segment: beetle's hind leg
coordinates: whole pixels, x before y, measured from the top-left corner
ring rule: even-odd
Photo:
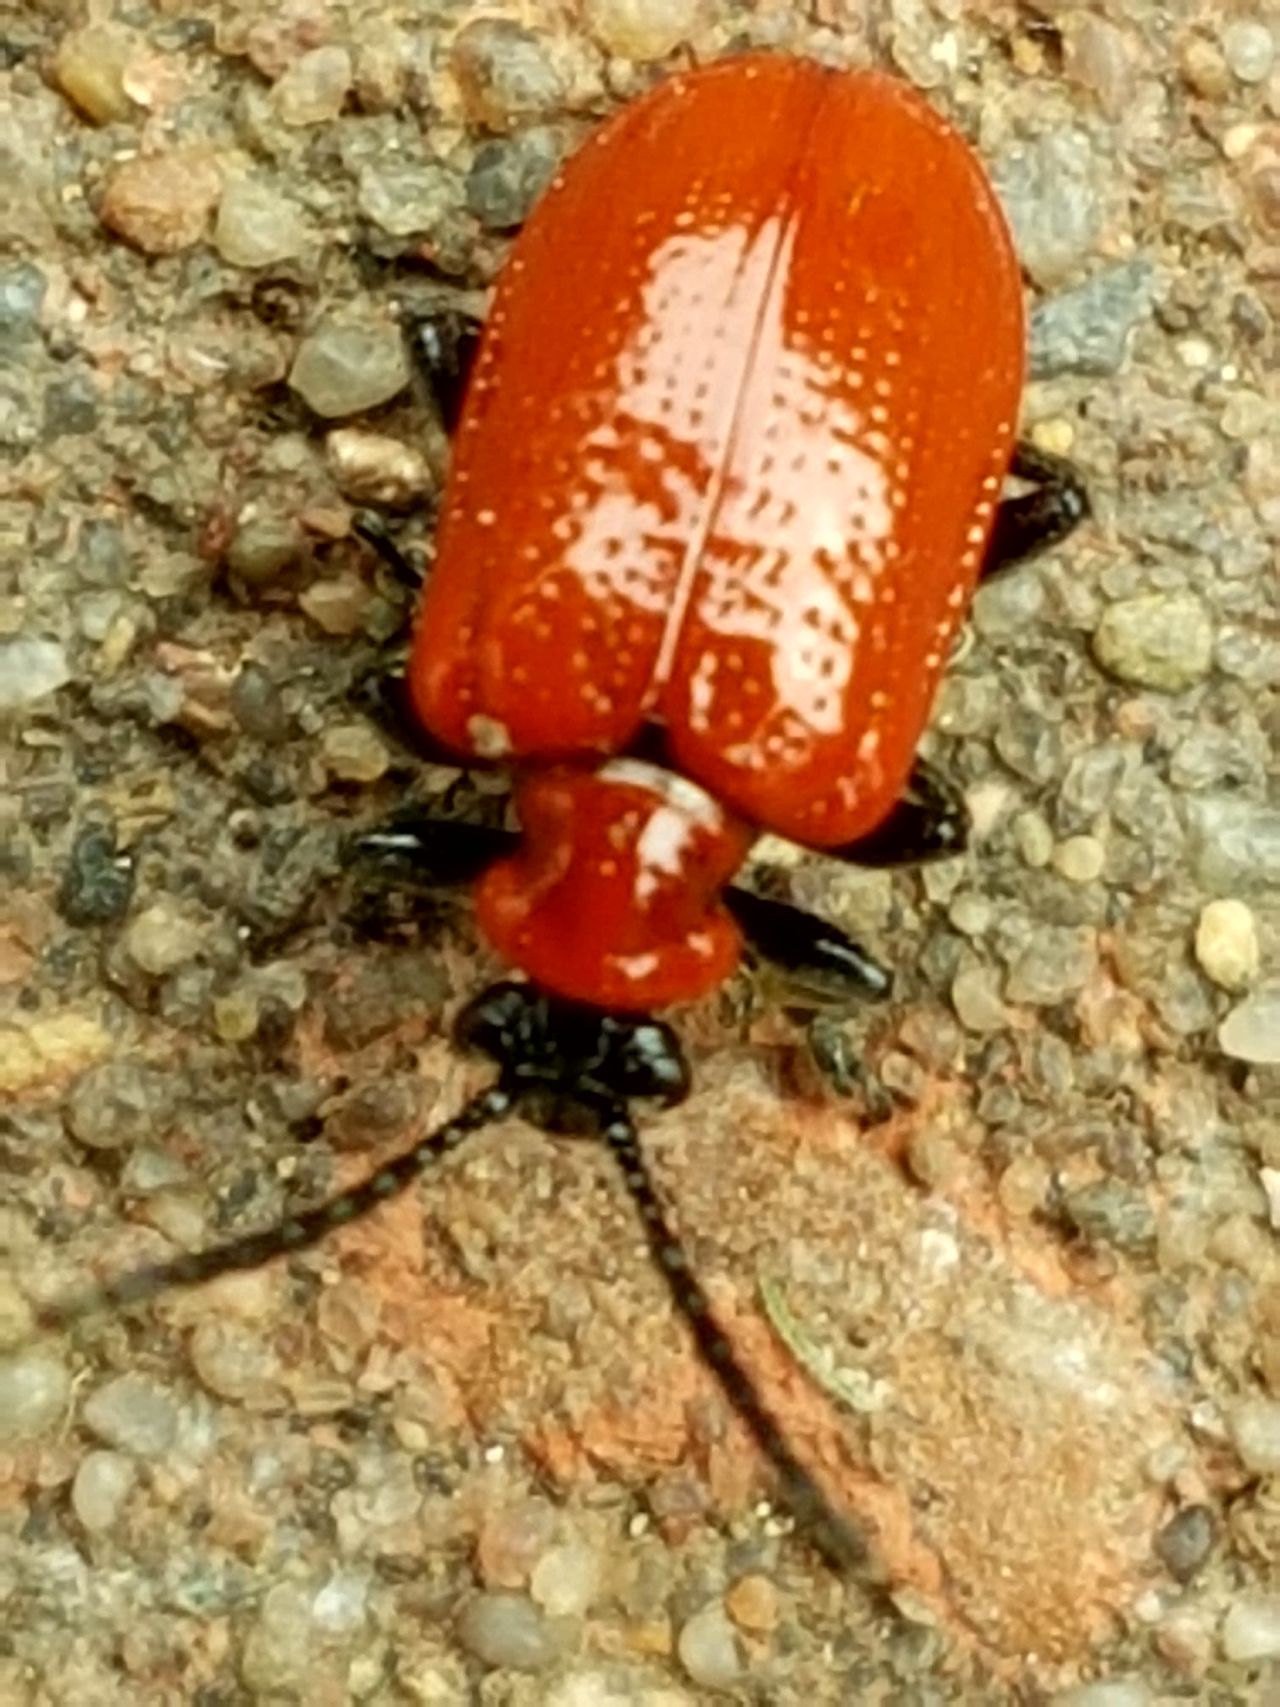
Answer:
[[[872,832],[840,847],[822,850],[826,856],[859,865],[880,869],[917,864],[957,855],[967,847],[970,825],[968,811],[959,788],[928,762],[917,757],[906,789],[887,817]]]
[[[1014,478],[1031,484],[1032,491],[1001,501],[988,543],[981,577],[984,581],[1029,558],[1066,538],[1090,514],[1091,508],[1084,483],[1073,465],[1059,456],[1038,449],[1025,441],[1016,446],[1009,471]]]

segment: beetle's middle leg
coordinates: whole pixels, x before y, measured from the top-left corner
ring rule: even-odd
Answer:
[[[1091,512],[1086,488],[1073,465],[1059,456],[1038,449],[1025,441],[1016,446],[1009,471],[1015,478],[1032,484],[1032,491],[1002,501],[998,507],[981,574],[983,582],[1067,537]]]

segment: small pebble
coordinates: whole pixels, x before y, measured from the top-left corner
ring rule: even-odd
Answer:
[[[145,1063],[125,1057],[96,1064],[74,1082],[63,1104],[63,1119],[71,1136],[87,1148],[104,1151],[131,1147],[155,1138],[166,1129],[173,1111],[165,1076]]]
[[[696,1613],[683,1625],[678,1636],[677,1650],[680,1661],[689,1677],[704,1688],[728,1689],[740,1680],[743,1670],[743,1657],[739,1639],[722,1603],[713,1602]]]
[[[250,514],[241,518],[227,551],[227,567],[249,585],[265,585],[275,580],[298,560],[302,549],[302,541],[297,528],[291,520],[282,516]]]
[[[557,112],[563,100],[564,86],[538,35],[510,19],[481,17],[465,25],[453,39],[449,59],[470,121],[495,133],[508,130],[517,123]]]
[[[643,61],[660,59],[692,40],[707,21],[704,0],[582,0],[581,11],[587,28],[606,51],[621,58]]]
[[[62,1425],[67,1417],[71,1394],[71,1376],[62,1361],[52,1350],[33,1345],[0,1358],[0,1443],[9,1444],[37,1438]]]
[[[767,1635],[776,1627],[779,1609],[778,1591],[768,1578],[756,1573],[740,1578],[725,1595],[725,1605],[729,1616],[739,1628],[757,1635]]]
[[[38,337],[41,309],[48,291],[48,278],[32,261],[19,261],[0,266],[0,342],[15,344],[32,341]]]
[[[391,764],[391,754],[386,744],[371,725],[359,721],[328,726],[321,738],[321,755],[327,771],[336,781],[357,784],[367,784],[375,782],[385,775]]]
[[[1280,809],[1242,797],[1238,792],[1225,791],[1188,798],[1185,804],[1196,877],[1205,889],[1241,893],[1280,884]]]
[[[281,1396],[281,1368],[269,1342],[240,1323],[215,1317],[198,1324],[191,1336],[189,1354],[197,1377],[210,1392],[233,1403],[259,1408],[274,1404]]]
[[[1105,849],[1097,838],[1085,834],[1068,838],[1057,846],[1054,852],[1052,864],[1061,876],[1074,883],[1083,884],[1094,882],[1101,876],[1105,863]]]
[[[1179,1582],[1188,1582],[1195,1576],[1211,1552],[1216,1536],[1216,1523],[1212,1509],[1203,1505],[1191,1505],[1179,1512],[1159,1531],[1155,1541],[1156,1554],[1169,1572]]]
[[[1280,1065],[1280,984],[1271,984],[1260,988],[1235,1007],[1222,1022],[1218,1029],[1218,1045],[1229,1058],[1259,1065]]]
[[[222,179],[217,163],[206,149],[195,146],[135,157],[118,166],[108,180],[99,210],[103,225],[147,255],[176,254],[200,242],[221,193]]]
[[[103,22],[72,30],[59,43],[50,66],[53,81],[85,118],[97,125],[128,121],[140,111],[125,89],[126,72],[140,51],[139,39],[134,32]]]
[[[1206,99],[1217,100],[1225,96],[1230,89],[1230,75],[1225,59],[1216,44],[1197,36],[1188,40],[1181,53],[1181,68],[1183,77],[1195,93]]]
[[[1084,1684],[1056,1694],[1051,1698],[1051,1707],[1153,1707],[1153,1698],[1147,1686],[1139,1680],[1117,1679]]]
[[[272,88],[272,100],[282,122],[291,127],[305,127],[336,119],[341,112],[352,85],[353,75],[351,56],[343,46],[329,45],[315,48],[303,54],[284,71]]]
[[[1011,826],[1014,839],[1023,862],[1033,869],[1040,869],[1048,865],[1052,857],[1054,842],[1052,829],[1042,813],[1034,809],[1017,814]]]
[[[600,1566],[595,1550],[581,1540],[571,1540],[547,1550],[535,1567],[530,1580],[530,1596],[551,1617],[579,1617],[587,1611],[598,1594],[600,1585]]]
[[[1271,28],[1261,20],[1238,19],[1227,25],[1222,35],[1222,49],[1227,64],[1233,75],[1240,81],[1247,84],[1259,84],[1265,82],[1270,75],[1276,61],[1276,43]]]
[[[1242,1462],[1249,1470],[1266,1475],[1280,1474],[1280,1400],[1254,1396],[1237,1400],[1227,1412],[1228,1431]]]
[[[486,1516],[477,1541],[477,1567],[486,1588],[514,1589],[526,1586],[537,1561],[551,1543],[556,1521],[554,1509],[544,1500],[526,1499],[494,1509]]]
[[[151,976],[162,977],[190,963],[199,953],[204,941],[201,929],[172,898],[164,897],[142,911],[128,924],[123,940],[125,951],[139,969]]]
[[[303,612],[326,634],[334,636],[348,636],[358,633],[362,627],[369,608],[370,588],[357,575],[345,574],[315,582],[299,595],[298,603]]]
[[[132,858],[118,850],[114,826],[102,823],[90,823],[76,831],[64,869],[57,899],[58,912],[71,925],[81,927],[114,922],[126,914],[133,894],[135,870]]]
[[[395,156],[366,163],[360,168],[357,199],[360,212],[389,235],[405,238],[428,236],[436,245],[459,213],[462,194],[460,179],[443,165],[427,160],[406,161]]]
[[[1047,378],[1066,373],[1106,375],[1118,372],[1123,365],[1132,331],[1151,315],[1155,269],[1146,258],[1136,258],[1121,265],[1100,270],[1076,288],[1050,298],[1038,307],[1032,316],[1029,355],[1032,377]]]
[[[501,138],[481,145],[476,151],[466,181],[465,191],[467,208],[488,230],[503,231],[522,225],[560,165],[565,140],[554,126],[530,126],[510,138]]]
[[[1097,966],[1097,947],[1093,932],[1087,928],[1041,926],[1032,945],[1018,955],[1010,971],[1005,990],[1006,999],[1011,1002],[1047,1006],[1054,1005],[1083,988]]]
[[[179,1416],[177,1404],[169,1393],[149,1378],[137,1375],[123,1375],[108,1381],[90,1396],[83,1408],[83,1421],[90,1430],[108,1445],[144,1459],[160,1459],[171,1450],[177,1435]]]
[[[265,1594],[258,1616],[245,1638],[240,1661],[241,1678],[257,1698],[275,1699],[282,1695],[305,1699],[318,1639],[312,1618],[313,1595],[301,1584],[283,1582],[274,1584]]]
[[[1102,226],[1101,190],[1104,166],[1085,131],[1054,127],[1035,140],[1016,144],[995,163],[992,175],[1011,224],[1020,259],[1038,283],[1049,288],[1066,280],[1091,253]]]
[[[964,967],[956,974],[951,987],[951,1000],[957,1016],[966,1030],[979,1033],[999,1031],[1007,1025],[1008,1015],[1000,995],[1000,977],[995,969],[984,965]]]
[[[7,1352],[25,1345],[32,1335],[34,1324],[34,1311],[14,1282],[0,1272],[0,1352]]]
[[[1222,1648],[1227,1659],[1239,1663],[1254,1663],[1280,1658],[1280,1595],[1261,1592],[1241,1593],[1231,1605],[1223,1622],[1221,1633]]]
[[[65,648],[57,641],[29,635],[19,634],[0,638],[0,715],[19,711],[58,691],[71,680],[71,671]]]
[[[409,373],[401,336],[396,328],[386,323],[354,323],[332,320],[324,322],[304,338],[298,349],[287,382],[315,414],[326,419],[340,418],[376,408],[401,392],[409,382]]]
[[[233,179],[226,186],[219,203],[213,234],[214,245],[223,259],[232,265],[246,268],[269,267],[299,254],[307,246],[308,232],[301,212],[293,202],[257,178],[246,176]]]
[[[458,1620],[458,1637],[464,1648],[487,1666],[508,1668],[523,1672],[538,1672],[553,1664],[560,1652],[561,1644],[558,1635],[540,1609],[523,1594],[496,1592],[477,1594],[466,1603]]]
[[[72,1485],[71,1502],[76,1515],[83,1527],[92,1533],[102,1533],[114,1525],[137,1480],[137,1470],[131,1459],[115,1451],[99,1449],[90,1452],[83,1458]]]
[[[1227,990],[1237,992],[1247,989],[1257,976],[1260,957],[1258,937],[1253,913],[1244,902],[1228,898],[1208,902],[1200,913],[1195,934],[1195,954],[1200,967],[1212,981]]]
[[[1189,592],[1144,594],[1109,605],[1093,637],[1093,651],[1100,665],[1121,681],[1166,692],[1180,692],[1203,680],[1211,668],[1213,655],[1213,624],[1201,599]]]
[[[353,428],[331,430],[325,441],[326,458],[337,487],[353,502],[394,509],[407,509],[417,506],[429,495],[434,483],[430,466],[421,451],[392,437]]]

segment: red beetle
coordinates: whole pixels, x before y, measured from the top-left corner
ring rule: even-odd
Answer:
[[[124,1278],[108,1294],[122,1302],[306,1245],[386,1197],[477,1127],[518,1107],[553,1130],[591,1130],[617,1155],[663,1273],[710,1366],[781,1475],[785,1497],[834,1558],[855,1556],[858,1542],[796,1459],[711,1315],[659,1204],[627,1110],[634,1096],[680,1097],[689,1077],[674,1034],[646,1012],[705,995],[734,969],[744,931],[760,952],[853,988],[882,991],[886,976],[838,931],[729,884],[761,828],[842,857],[878,864],[954,850],[964,821],[957,799],[914,758],[940,672],[980,575],[1067,531],[1086,510],[1082,490],[1064,466],[1013,446],[1024,367],[1024,319],[1018,266],[1001,209],[974,153],[915,93],[886,77],[752,55],[673,78],[608,122],[560,174],[511,249],[466,391],[431,578],[423,598],[406,682],[420,724],[454,755],[513,768],[519,838],[416,820],[363,840],[365,850],[407,852],[439,878],[480,869],[475,896],[481,932],[525,981],[504,981],[464,1009],[458,1036],[495,1057],[500,1077],[448,1125],[359,1188],[260,1236]],[[1011,464],[1035,489],[1001,502]]]

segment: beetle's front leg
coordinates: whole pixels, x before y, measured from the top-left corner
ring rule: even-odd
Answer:
[[[446,431],[451,435],[457,423],[482,331],[482,322],[458,309],[440,308],[433,311],[413,314],[405,318],[405,334],[415,365],[427,384]]]
[[[348,860],[379,866],[396,880],[407,880],[415,887],[432,889],[468,885],[498,858],[511,853],[520,840],[517,832],[460,820],[442,819],[419,807],[406,807],[377,828],[359,835],[349,846]]]
[[[1000,502],[987,547],[981,578],[983,582],[1066,538],[1090,513],[1090,503],[1083,482],[1071,463],[1022,441],[1015,449],[1009,471],[1015,478],[1032,483],[1032,491]]]
[[[886,819],[866,835],[840,847],[822,850],[827,856],[868,867],[883,868],[920,863],[956,855],[966,847],[971,820],[959,789],[925,760],[917,759],[906,789]]]

